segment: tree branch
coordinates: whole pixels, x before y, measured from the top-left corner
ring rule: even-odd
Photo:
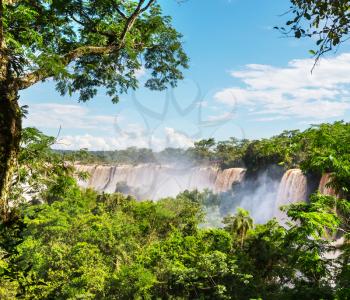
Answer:
[[[134,12],[128,18],[121,35],[120,38],[120,44],[123,45],[124,45],[126,36],[133,26],[136,20],[140,13],[140,11],[145,0],[140,0]]]
[[[114,2],[112,3],[115,5],[113,5],[116,10],[120,16],[124,19],[127,19],[127,17],[121,10],[117,4],[116,6]]]
[[[156,0],[149,0],[145,7],[143,9],[142,6],[145,2],[145,0],[139,0],[139,2],[135,10],[130,16],[127,20],[126,24],[120,38],[120,41],[121,45],[124,45],[126,36],[133,26],[138,16],[147,10],[151,5],[155,3]]]
[[[156,0],[150,0],[146,6],[142,9],[141,8],[141,13],[142,13],[149,9],[151,5],[155,3]]]
[[[115,35],[111,34],[112,33],[105,32],[98,30],[97,31],[96,24],[93,20],[90,19],[88,20],[91,24],[86,23],[82,21],[75,17],[73,13],[70,13],[69,15],[71,19],[77,23],[78,24],[84,27],[87,26],[91,25],[91,27],[89,30],[94,33],[96,33],[104,36],[108,38],[108,39],[112,39],[115,38]],[[86,18],[88,17],[84,15],[85,19]]]
[[[86,26],[86,24],[75,17],[73,13],[70,13],[69,15],[72,19],[74,21],[77,23],[82,26]]]
[[[104,47],[90,46],[83,46],[73,50],[65,55],[61,59],[63,64],[67,66],[68,65],[75,60],[81,57],[88,55],[98,55],[109,54],[115,52],[119,52],[120,48],[116,46],[108,46]],[[45,68],[42,68],[15,80],[15,84],[18,89],[22,90],[27,88],[38,82],[48,78],[54,75],[50,70],[46,70]]]
[[[70,63],[79,58],[88,55],[101,55],[114,53],[118,53],[124,46],[126,37],[134,25],[138,17],[144,12],[150,8],[152,4],[154,4],[156,0],[149,0],[146,5],[142,9],[142,7],[146,0],[140,0],[136,8],[132,14],[128,17],[124,28],[120,37],[118,45],[113,45],[101,47],[95,46],[85,46],[79,47],[66,54],[61,57],[62,65],[68,66]],[[33,85],[38,82],[46,79],[50,77],[54,76],[53,72],[44,68],[35,71],[15,80],[15,84],[19,90],[25,89]]]

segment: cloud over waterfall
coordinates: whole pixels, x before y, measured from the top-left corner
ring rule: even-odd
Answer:
[[[67,150],[77,150],[85,148],[92,150],[104,150],[104,151],[125,149],[129,147],[148,148],[158,151],[162,150],[168,147],[181,148],[185,148],[193,146],[193,140],[183,133],[177,131],[173,128],[165,128],[160,134],[150,134],[141,127],[136,124],[132,124],[120,133],[107,136],[97,136],[88,134],[80,135],[67,135],[60,138],[59,139],[53,148]],[[162,133],[164,136],[159,135]]]

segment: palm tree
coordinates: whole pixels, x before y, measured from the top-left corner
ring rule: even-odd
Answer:
[[[230,215],[224,218],[223,222],[225,225],[225,229],[240,238],[240,244],[241,248],[243,248],[244,242],[244,240],[248,231],[249,230],[253,228],[253,220],[250,216],[249,212],[241,208],[237,208],[237,212],[234,216],[230,216]]]

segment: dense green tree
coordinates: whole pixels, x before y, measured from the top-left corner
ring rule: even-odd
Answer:
[[[216,144],[215,153],[215,160],[220,164],[221,168],[228,168],[233,166],[237,167],[238,166],[244,166],[243,156],[249,144],[249,140],[239,140],[235,138],[231,138],[227,141],[220,141]]]
[[[35,128],[25,128],[22,132],[22,136],[16,171],[13,180],[11,188],[11,198],[16,200],[12,204],[14,208],[18,203],[30,200],[35,201],[51,202],[58,199],[63,194],[65,189],[75,182],[73,176],[85,178],[87,174],[77,172],[74,167],[74,156],[70,157],[61,153],[53,152],[51,147],[55,142],[55,138],[46,136]]]
[[[185,198],[161,200],[157,203],[149,202],[138,203],[134,199],[117,194],[113,195],[98,195],[94,192],[89,190],[82,192],[73,185],[65,191],[62,199],[51,204],[42,204],[30,206],[23,210],[23,217],[24,229],[20,234],[22,241],[16,248],[16,253],[13,257],[13,264],[17,266],[17,280],[19,284],[18,297],[26,299],[79,299],[107,299],[112,297],[114,284],[119,284],[122,276],[128,276],[125,280],[132,281],[131,270],[125,273],[129,265],[137,260],[146,247],[160,240],[166,239],[176,229],[185,235],[195,234],[200,220],[200,206]],[[131,269],[136,272],[138,282],[145,280],[150,281],[133,287],[124,285],[122,293],[129,295],[127,290],[133,288],[133,292],[138,287],[145,289],[155,275],[148,276],[147,270],[141,277],[142,268],[140,264]]]
[[[151,78],[145,83],[148,88],[158,90],[165,89],[167,85],[175,86],[178,80],[183,78],[181,67],[187,67],[188,60],[181,43],[181,35],[172,27],[170,17],[164,16],[156,0],[121,1],[117,0],[99,1],[86,1],[78,0],[64,1],[58,0],[48,1],[44,0],[38,1],[27,0],[19,1],[10,1],[2,0],[0,4],[0,91],[1,95],[0,116],[0,207],[3,219],[7,218],[9,194],[14,170],[19,151],[22,130],[21,121],[23,111],[19,105],[19,91],[26,89],[38,82],[50,79],[55,80],[57,89],[61,94],[80,92],[80,101],[86,101],[95,96],[99,87],[104,86],[113,102],[118,102],[118,95],[138,86],[136,72],[143,66],[150,71]]]
[[[208,138],[210,139],[206,139],[195,142],[194,146],[190,151],[194,159],[203,162],[209,162],[213,157],[215,144],[215,140],[212,138]]]
[[[340,300],[347,297],[348,252],[344,252],[338,259],[327,259],[326,255],[334,248],[325,237],[325,233],[336,231],[343,221],[334,211],[335,202],[349,215],[350,207],[348,202],[327,196],[315,195],[310,204],[304,203],[295,204],[286,209],[290,218],[294,221],[289,228],[282,227],[274,220],[262,225],[251,226],[251,220],[245,211],[239,211],[236,217],[239,221],[227,222],[227,229],[200,229],[199,224],[203,221],[200,207],[190,194],[183,194],[175,199],[165,199],[158,202],[137,202],[133,199],[119,194],[109,195],[100,195],[90,190],[82,191],[73,185],[65,191],[62,199],[49,204],[25,205],[21,207],[23,230],[12,233],[12,237],[17,235],[17,242],[11,245],[8,241],[9,226],[0,228],[0,244],[2,248],[0,259],[0,293],[8,298],[25,299],[128,299],[132,298],[193,299],[333,299],[337,294]],[[244,231],[244,243],[241,244],[242,227]]]
[[[301,151],[304,152],[304,157],[300,164],[302,169],[322,173],[332,173],[332,179],[331,186],[335,189],[337,193],[346,198],[349,197],[349,189],[350,183],[349,179],[350,171],[350,153],[347,145],[350,143],[350,123],[336,122],[333,124],[323,124],[314,126],[303,133],[300,143],[302,147]]]

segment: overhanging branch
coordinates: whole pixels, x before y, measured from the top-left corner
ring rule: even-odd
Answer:
[[[109,54],[114,52],[118,52],[120,48],[115,46],[98,47],[94,46],[82,46],[68,53],[61,58],[63,65],[68,65],[75,60],[81,57],[88,55],[100,55]],[[38,82],[50,77],[54,75],[51,71],[44,68],[40,68],[42,69],[37,70],[22,77],[16,80],[15,84],[20,91],[27,88]]]
[[[146,1],[144,0],[140,0],[136,8],[132,14],[128,18],[120,10],[119,14],[124,15],[126,19],[126,23],[123,30],[119,40],[118,45],[113,45],[101,47],[97,46],[82,46],[75,49],[69,52],[61,57],[61,61],[62,65],[67,66],[72,62],[84,56],[89,55],[104,55],[114,53],[118,53],[124,46],[126,37],[134,25],[138,17],[144,12],[150,8],[152,4],[154,4],[156,0],[149,0],[145,6],[143,7]],[[46,79],[55,75],[51,70],[41,68],[31,73],[27,74],[22,77],[15,80],[15,84],[18,89],[21,90],[25,89],[33,85],[38,82]]]

